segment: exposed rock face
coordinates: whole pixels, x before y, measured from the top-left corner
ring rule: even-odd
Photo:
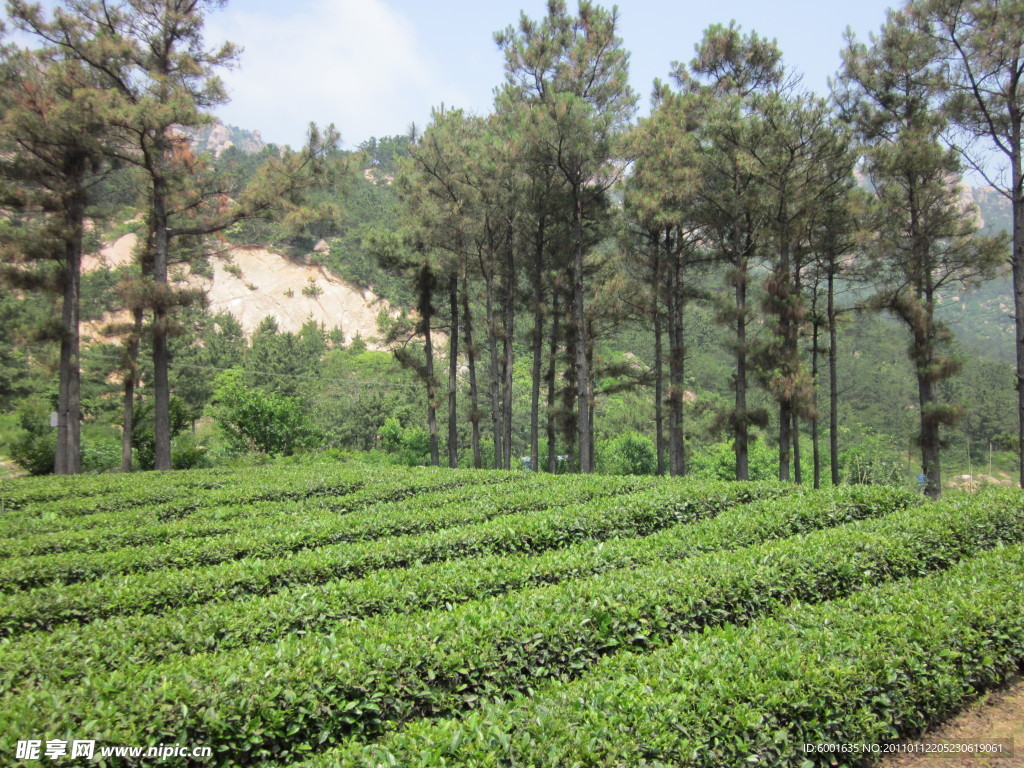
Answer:
[[[114,269],[131,263],[138,238],[134,233],[128,233],[112,243],[106,244],[98,254],[88,254],[83,256],[82,267],[84,272],[94,271],[101,268]]]
[[[297,264],[285,257],[262,248],[240,248],[231,248],[222,255],[211,257],[212,277],[184,274],[183,283],[204,290],[210,312],[229,312],[238,319],[246,335],[251,336],[265,316],[275,316],[281,331],[297,332],[310,318],[330,330],[340,328],[348,341],[358,333],[372,350],[385,348],[378,338],[377,317],[382,312],[394,314],[389,304],[368,289],[357,288],[319,266]],[[137,238],[134,234],[129,234],[108,245],[98,254],[86,256],[83,261],[85,271],[116,268],[131,263]],[[131,320],[127,312],[119,312],[83,326],[83,334],[95,341],[110,341],[101,331],[110,323],[126,323]]]
[[[363,177],[367,180],[376,185],[384,184],[389,185],[393,183],[395,175],[386,173],[374,168],[367,168],[363,170]]]
[[[1008,199],[994,187],[984,186],[972,189],[972,197],[981,212],[984,224],[991,232],[1005,231],[1010,232],[1012,228],[1012,208]]]
[[[226,125],[219,120],[207,126],[189,131],[198,152],[210,152],[217,158],[229,147],[234,146],[248,154],[254,154],[263,150],[266,146],[259,131],[249,131]]]
[[[321,267],[296,264],[282,255],[260,248],[232,248],[227,258],[215,257],[211,259],[213,278],[193,277],[188,281],[206,291],[211,312],[229,312],[238,319],[247,335],[251,336],[265,316],[275,316],[280,330],[296,332],[310,319],[323,324],[328,330],[340,328],[348,341],[359,333],[371,350],[383,348],[377,338],[377,316],[382,311],[391,312],[390,305],[367,289],[356,288]]]

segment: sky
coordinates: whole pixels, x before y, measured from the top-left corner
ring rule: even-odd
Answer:
[[[431,109],[442,104],[484,115],[492,108],[494,89],[503,82],[502,57],[493,40],[493,33],[517,22],[522,11],[536,20],[545,16],[546,0],[276,0],[234,0],[207,18],[205,39],[210,46],[228,39],[244,48],[235,68],[221,73],[232,101],[216,110],[223,122],[261,132],[264,141],[298,147],[303,143],[309,122],[335,125],[348,149],[369,138],[404,133],[412,122],[422,128],[428,123]],[[743,29],[777,41],[789,68],[802,74],[806,88],[827,95],[829,78],[838,70],[845,29],[849,26],[861,40],[879,29],[893,0],[861,0],[857,3],[811,0],[623,0],[619,3],[620,35],[630,55],[630,81],[640,96],[640,115],[646,113],[653,78],[667,79],[673,61],[689,62],[706,27],[735,20]]]

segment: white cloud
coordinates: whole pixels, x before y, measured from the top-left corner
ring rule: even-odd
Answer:
[[[322,125],[333,122],[349,147],[367,138],[403,132],[411,121],[424,122],[431,107],[441,102],[458,103],[461,96],[457,88],[441,84],[431,59],[423,52],[412,24],[382,0],[313,0],[304,4],[265,4],[274,11],[259,12],[230,9],[209,19],[205,37],[210,46],[226,39],[245,47],[237,69],[221,73],[232,101],[216,111],[227,122],[248,129],[260,129],[266,141],[301,146],[310,120]]]

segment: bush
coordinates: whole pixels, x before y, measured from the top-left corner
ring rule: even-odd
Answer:
[[[121,444],[112,438],[95,440],[83,440],[81,454],[81,467],[83,472],[91,472],[98,473],[114,471],[120,468],[121,458]]]
[[[172,468],[177,469],[190,469],[211,467],[211,463],[205,446],[197,444],[196,438],[189,434],[181,436],[172,443]]]
[[[143,470],[152,470],[155,465],[155,448],[154,405],[153,401],[146,401],[136,406],[133,416],[132,448],[137,466]],[[172,395],[169,402],[170,431],[172,439],[184,431],[192,422],[187,406],[181,398]]]
[[[598,443],[597,450],[598,470],[603,473],[617,475],[654,475],[657,470],[657,458],[655,446],[650,439],[634,431],[628,431],[612,439]]]
[[[885,485],[900,485],[906,482],[904,462],[898,456],[897,449],[881,437],[872,435],[865,438],[860,445],[843,452],[840,457],[841,472],[843,481],[848,484]]]
[[[296,450],[311,449],[323,441],[314,426],[300,398],[287,397],[246,387],[242,382],[243,373],[235,368],[223,373],[218,377],[213,400],[213,414],[233,450],[239,453],[256,452],[271,455],[292,455]]]
[[[428,464],[430,459],[430,438],[426,430],[417,427],[403,428],[397,418],[387,418],[379,433],[383,449],[392,457],[395,463],[411,466],[424,466]]]
[[[17,465],[31,475],[41,475],[50,474],[54,471],[56,447],[56,430],[49,426],[50,403],[38,398],[33,398],[22,402],[17,411],[17,419],[20,431],[10,442],[8,447],[11,457]]]
[[[36,434],[26,432],[11,443],[9,447],[12,460],[30,475],[42,475],[51,474],[54,470],[55,464],[56,436],[55,432]]]
[[[735,452],[731,441],[723,441],[711,445],[691,455],[689,465],[690,474],[707,479],[736,480],[735,463]],[[749,480],[772,480],[778,477],[778,452],[762,441],[754,441],[748,444],[748,458]]]

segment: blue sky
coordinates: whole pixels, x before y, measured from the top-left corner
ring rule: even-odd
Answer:
[[[411,121],[424,126],[433,107],[442,103],[482,114],[491,108],[493,90],[502,80],[502,59],[493,41],[493,32],[516,22],[522,10],[535,19],[544,16],[545,0],[436,0],[431,3],[409,0],[236,0],[207,20],[207,41],[231,40],[245,47],[237,69],[222,74],[233,100],[218,111],[225,122],[260,131],[267,142],[301,145],[309,121],[335,124],[348,148],[369,137],[403,132]],[[689,61],[705,27],[735,19],[743,28],[777,40],[790,67],[803,74],[806,87],[825,94],[828,77],[837,70],[844,31],[848,25],[862,38],[881,27],[891,0],[862,0],[857,4],[812,0],[689,0],[669,3],[652,0],[622,0],[619,5],[621,35],[631,55],[631,80],[645,110],[653,78],[665,78],[673,61]]]

